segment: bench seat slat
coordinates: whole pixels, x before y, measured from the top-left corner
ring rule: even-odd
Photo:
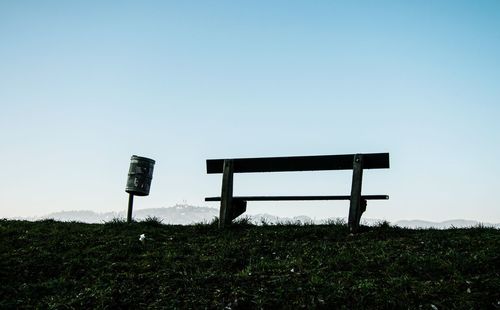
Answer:
[[[342,196],[234,196],[233,199],[248,201],[295,201],[318,200],[350,200],[351,197],[347,195]],[[362,195],[362,198],[368,200],[385,200],[389,199],[389,195]],[[207,197],[204,201],[220,201],[222,197]]]
[[[233,159],[234,163],[234,173],[265,172],[307,171],[332,170],[344,170],[353,169],[353,164],[354,154],[346,155],[330,155],[308,156],[277,157],[257,158],[241,158]],[[370,169],[389,168],[389,153],[372,153],[368,154],[363,154],[363,169]],[[222,173],[223,167],[224,159],[208,159],[206,162],[207,174]]]

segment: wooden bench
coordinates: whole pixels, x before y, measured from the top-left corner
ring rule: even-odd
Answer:
[[[208,174],[223,173],[221,197],[207,197],[204,201],[220,201],[219,229],[230,225],[232,220],[246,211],[247,201],[326,200],[350,200],[350,205],[348,221],[349,231],[354,232],[358,231],[361,215],[366,210],[367,200],[378,199],[388,199],[388,195],[361,195],[363,169],[370,169],[389,168],[389,153],[372,153],[368,154],[333,155],[257,158],[219,159],[210,159],[206,161]],[[349,170],[353,170],[351,196],[245,196],[233,197],[233,173],[270,172],[299,171],[338,170]]]

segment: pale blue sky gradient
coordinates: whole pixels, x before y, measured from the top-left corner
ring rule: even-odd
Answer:
[[[367,194],[390,194],[391,200],[370,203],[365,218],[442,220],[460,218],[500,223],[500,203],[495,195],[500,186],[500,1],[107,1],[0,1],[0,165],[0,217],[40,215],[63,210],[125,211],[126,205],[125,181],[131,154],[150,157],[157,161],[150,197],[136,199],[135,208],[165,207],[180,203],[216,207],[217,203],[205,203],[202,198],[220,194],[220,175],[205,175],[205,159],[212,158],[391,152],[391,170],[366,171],[363,192]],[[350,172],[318,172],[236,175],[235,194],[349,194],[351,178]],[[348,202],[287,203],[250,203],[248,213],[265,212],[280,215],[308,215],[316,218],[347,216]]]

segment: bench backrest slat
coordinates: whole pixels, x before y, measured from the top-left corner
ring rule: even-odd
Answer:
[[[257,158],[242,158],[234,159],[234,172],[238,173],[263,172],[307,171],[328,170],[346,170],[353,169],[354,154],[346,155],[331,155],[309,156],[279,157]],[[368,154],[363,154],[363,169],[368,169],[389,168],[389,153],[372,153]],[[210,159],[206,161],[208,174],[219,173],[223,173],[223,167],[224,159]]]

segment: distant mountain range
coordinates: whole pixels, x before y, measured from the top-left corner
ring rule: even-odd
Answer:
[[[486,223],[472,220],[456,219],[454,220],[449,220],[441,222],[435,222],[420,220],[401,220],[394,223],[395,225],[406,228],[439,228],[437,229],[453,228],[451,227],[458,228],[472,227],[474,226],[483,225],[487,227],[493,227],[500,228],[500,223]]]
[[[172,207],[164,208],[155,208],[134,210],[134,219],[139,221],[151,217],[157,218],[165,224],[170,224],[187,225],[197,223],[209,223],[219,214],[219,210],[215,208],[202,207],[192,206],[184,204],[179,204]],[[62,211],[53,213],[41,217],[17,218],[23,220],[33,220],[51,219],[62,221],[74,221],[88,223],[103,223],[111,221],[114,219],[126,219],[126,212],[111,212],[99,213],[91,211]],[[472,220],[457,219],[440,222],[435,222],[419,220],[402,220],[390,223],[405,228],[435,228],[442,229],[454,227],[459,228],[470,227],[479,225],[500,228],[500,223],[483,223]],[[346,222],[346,218],[334,218],[317,220],[306,216],[283,217],[267,214],[257,214],[248,216],[253,223],[258,224],[266,223],[270,224],[279,223],[301,223],[322,224],[330,222]],[[372,219],[362,219],[362,223],[366,225],[374,225],[383,221],[382,220]]]
[[[185,225],[203,222],[211,222],[215,216],[218,216],[218,209],[212,208],[191,206],[178,204],[172,207],[166,208],[155,208],[134,210],[133,215],[133,219],[140,221],[150,217],[154,217],[159,219],[165,224],[174,224]],[[103,223],[111,221],[115,219],[126,219],[126,212],[109,212],[99,213],[92,211],[61,211],[38,217],[21,218],[27,220],[33,220],[52,219],[60,221],[74,221],[88,223]]]

